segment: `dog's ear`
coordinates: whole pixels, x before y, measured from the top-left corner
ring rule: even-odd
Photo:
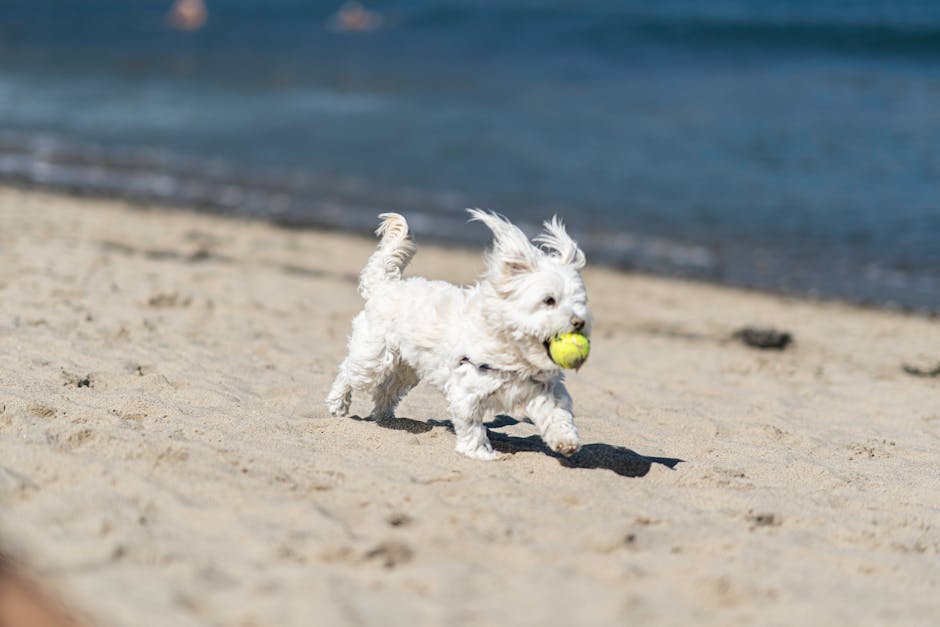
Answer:
[[[564,264],[571,265],[577,269],[583,268],[586,262],[585,256],[574,240],[569,236],[563,223],[556,215],[549,221],[544,222],[544,232],[532,240],[553,252],[550,254]]]
[[[506,285],[518,276],[534,271],[542,254],[528,239],[520,229],[498,214],[477,209],[468,209],[472,220],[482,222],[492,231],[494,238],[493,249],[486,255],[488,279],[496,286]]]

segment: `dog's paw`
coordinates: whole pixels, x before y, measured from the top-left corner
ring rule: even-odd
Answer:
[[[556,453],[566,456],[570,456],[580,450],[581,446],[578,434],[574,427],[565,425],[564,427],[557,427],[546,433],[543,439],[548,446]]]
[[[349,411],[349,405],[343,403],[335,404],[331,403],[328,407],[329,412],[331,416],[336,417],[344,417],[348,415]]]
[[[337,399],[329,399],[327,405],[329,413],[334,417],[343,417],[348,415],[351,403],[351,394]]]
[[[478,445],[473,447],[462,447],[458,446],[455,450],[459,453],[476,460],[483,461],[495,461],[505,459],[506,455],[493,450],[491,446]]]
[[[571,440],[555,442],[549,445],[553,451],[567,457],[572,455],[579,451],[581,447],[580,442],[576,439]]]
[[[507,458],[507,455],[493,450],[477,449],[469,452],[463,452],[461,453],[468,457],[480,461],[499,461]]]

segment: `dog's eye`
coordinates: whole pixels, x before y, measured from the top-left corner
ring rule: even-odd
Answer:
[[[544,299],[543,302],[546,306],[553,307],[556,305],[556,299],[553,297],[549,296]]]

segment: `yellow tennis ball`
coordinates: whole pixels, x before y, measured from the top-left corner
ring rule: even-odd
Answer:
[[[549,353],[553,361],[558,365],[567,369],[577,369],[581,367],[588,357],[590,350],[590,342],[588,338],[582,334],[578,333],[564,333],[552,339],[549,345]]]

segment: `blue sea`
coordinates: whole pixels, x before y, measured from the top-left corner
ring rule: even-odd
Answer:
[[[355,5],[315,0],[206,0],[207,19],[200,30],[180,31],[168,23],[169,0],[1,0],[0,5],[0,178],[6,181],[173,202],[284,223],[368,231],[381,210],[407,213],[420,240],[484,243],[482,227],[466,224],[464,207],[495,208],[531,230],[554,211],[565,217],[594,263],[782,291],[940,312],[940,2],[893,0],[656,0],[385,0]],[[369,19],[345,23],[343,17],[357,12]]]

